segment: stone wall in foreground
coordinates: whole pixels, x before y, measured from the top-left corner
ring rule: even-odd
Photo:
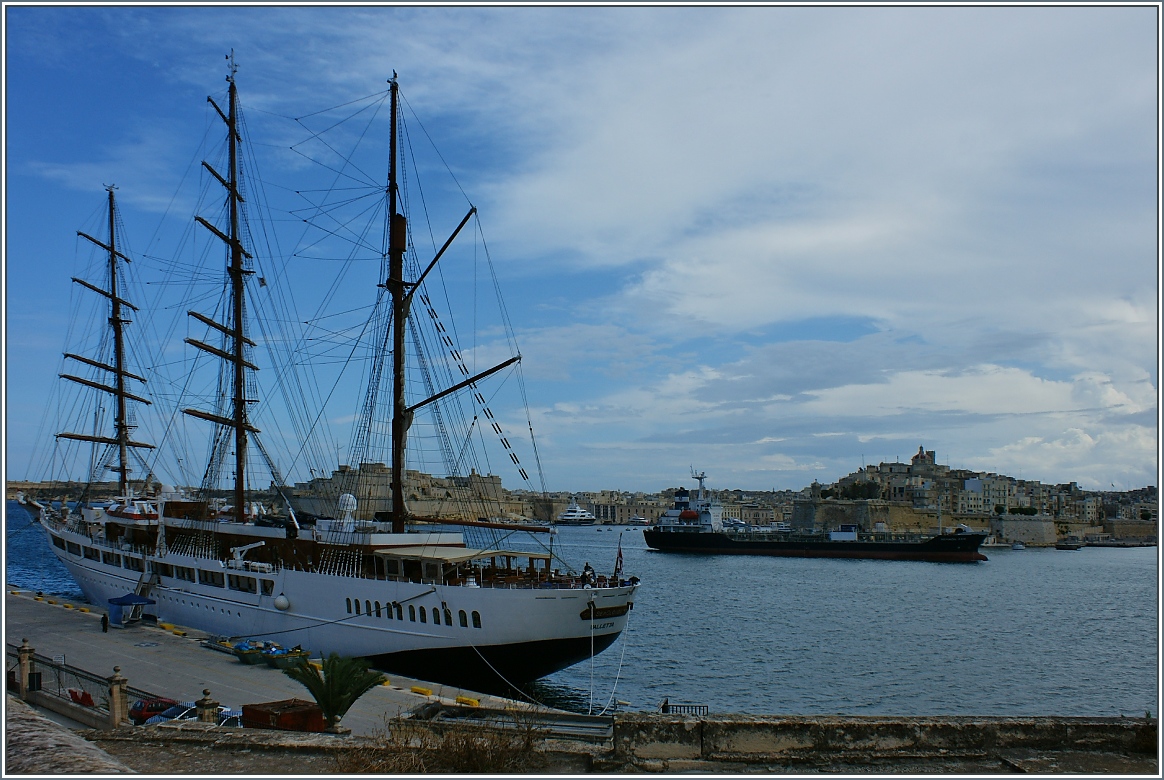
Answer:
[[[69,730],[49,720],[12,695],[7,695],[4,736],[6,773],[38,775],[51,774],[116,774],[133,772],[130,768],[109,756],[106,752]]]
[[[627,760],[692,760],[755,763],[759,762],[809,760],[821,754],[899,755],[932,753],[977,754],[1016,749],[1156,754],[1158,720],[1129,718],[1009,717],[813,717],[745,716],[699,717],[628,713],[617,716],[614,728],[614,753]]]

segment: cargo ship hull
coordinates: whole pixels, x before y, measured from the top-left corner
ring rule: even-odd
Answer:
[[[959,533],[920,538],[915,541],[888,539],[831,540],[827,536],[811,537],[788,534],[731,534],[723,532],[685,532],[646,528],[644,538],[648,546],[659,551],[707,554],[734,554],[802,557],[907,560],[938,562],[975,562],[988,560],[978,549],[987,535],[979,533]]]

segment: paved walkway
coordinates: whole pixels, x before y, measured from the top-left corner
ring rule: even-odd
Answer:
[[[141,625],[101,632],[99,611],[87,613],[65,608],[62,599],[55,605],[36,600],[32,591],[5,589],[5,626],[7,643],[19,646],[24,637],[40,656],[65,656],[66,663],[103,677],[112,676],[114,667],[119,665],[130,686],[181,701],[200,699],[204,689],[210,689],[212,698],[236,710],[247,704],[298,698],[311,700],[306,689],[279,671],[265,665],[253,666],[241,663],[231,655],[205,648],[199,643],[208,635],[188,628],[186,638],[160,628]],[[498,697],[392,675],[388,685],[375,687],[355,703],[342,722],[356,734],[365,735],[382,728],[387,720],[438,697],[452,705],[459,694],[480,700],[481,706],[502,708],[515,702]],[[409,688],[417,685],[433,690],[433,697],[413,693]]]

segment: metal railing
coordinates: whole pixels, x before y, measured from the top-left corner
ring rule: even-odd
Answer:
[[[34,652],[31,657],[31,672],[40,672],[39,691],[76,704],[104,712],[108,712],[109,679],[80,668],[65,663],[62,656],[51,658]],[[132,687],[126,686],[127,703],[130,707],[135,700],[159,698],[156,694]],[[19,651],[16,645],[9,644],[6,649],[9,669],[19,670]]]
[[[667,704],[662,707],[664,714],[679,714],[704,715],[708,715],[708,705],[672,704]]]

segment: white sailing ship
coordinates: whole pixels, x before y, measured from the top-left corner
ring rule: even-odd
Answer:
[[[227,502],[207,491],[192,497],[167,490],[149,497],[133,494],[130,461],[150,444],[133,440],[133,404],[150,402],[126,387],[143,378],[127,368],[123,311],[131,306],[116,286],[125,256],[119,247],[113,190],[109,190],[109,242],[85,237],[109,253],[107,284],[78,283],[109,301],[112,355],[103,360],[68,354],[94,371],[96,379],[61,374],[69,381],[117,401],[113,434],[61,432],[56,439],[106,448],[106,467],[118,473],[120,498],[110,504],[30,501],[57,554],[90,602],[103,607],[112,599],[135,594],[132,616],[169,622],[236,639],[255,638],[327,653],[371,658],[378,668],[480,689],[533,680],[583,660],[611,645],[624,629],[639,580],[618,574],[586,582],[546,549],[534,545],[472,544],[469,532],[483,527],[503,530],[496,537],[505,541],[517,530],[546,530],[497,522],[500,513],[458,520],[459,529],[439,525],[449,518],[411,516],[405,500],[405,449],[413,415],[467,392],[483,402],[477,383],[518,360],[520,355],[473,376],[459,363],[464,379],[419,401],[406,396],[404,364],[411,306],[424,297],[422,282],[441,254],[421,273],[407,280],[405,256],[413,252],[398,198],[398,84],[390,79],[392,128],[385,212],[385,274],[378,286],[391,296],[381,335],[391,359],[384,372],[391,381],[391,498],[385,509],[362,513],[356,490],[337,496],[333,518],[296,515],[292,491],[279,488],[281,514],[258,504],[248,492],[248,451],[263,450],[247,404],[254,404],[251,350],[257,346],[247,332],[246,284],[255,282],[242,208],[246,200],[240,182],[240,118],[232,57],[226,111],[210,100],[225,124],[229,159],[223,172],[204,162],[228,201],[217,224],[198,216],[197,221],[223,244],[228,261],[228,303],[216,318],[190,310],[189,315],[222,345],[187,337],[188,345],[221,361],[223,398],[215,412],[186,408],[181,412],[216,425],[216,454],[234,454],[234,484]],[[369,427],[384,410],[368,404]],[[428,305],[421,313],[436,316]]]

